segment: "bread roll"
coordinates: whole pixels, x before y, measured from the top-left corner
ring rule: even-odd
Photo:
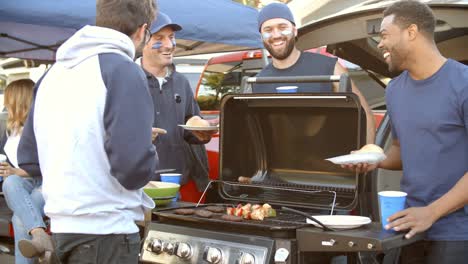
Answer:
[[[384,153],[383,149],[377,145],[373,144],[368,144],[364,146],[359,150],[355,152],[357,153]]]
[[[209,122],[203,119],[202,119],[198,116],[194,116],[188,120],[186,124],[187,126],[198,127],[206,127],[210,126]]]

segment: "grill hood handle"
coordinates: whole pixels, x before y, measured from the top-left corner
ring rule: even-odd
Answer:
[[[339,82],[339,92],[344,93],[352,93],[351,79],[347,73],[344,73],[340,75],[326,75],[304,76],[284,76],[280,77],[276,76],[272,77],[244,77],[242,86],[247,86],[248,84],[261,83],[310,83],[333,82]],[[243,87],[242,90],[245,91],[247,90],[247,87]]]
[[[308,214],[301,211],[297,210],[287,207],[284,206],[280,208],[282,209],[282,210],[298,214],[303,216],[307,218],[321,226],[324,231],[336,231],[336,230],[329,227],[324,224],[318,220],[314,217]]]
[[[155,170],[154,173],[156,174],[171,173],[176,171],[176,169],[161,169],[159,170]]]

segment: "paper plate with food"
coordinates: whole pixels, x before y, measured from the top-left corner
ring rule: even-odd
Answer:
[[[220,128],[216,125],[211,125],[208,121],[203,119],[198,116],[193,116],[193,117],[189,119],[185,125],[179,124],[179,126],[187,130],[202,131],[214,131],[219,129]]]
[[[350,154],[346,155],[339,156],[327,159],[325,159],[329,161],[336,164],[354,164],[363,163],[374,164],[379,162],[385,159],[386,157],[382,148],[374,144],[367,144],[361,148],[361,149]]]

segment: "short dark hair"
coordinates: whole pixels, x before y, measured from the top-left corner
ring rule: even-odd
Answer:
[[[148,29],[151,25],[151,22],[155,19],[155,15],[157,11],[156,1],[152,0],[96,0],[96,26],[104,27],[113,29],[130,36],[143,24],[148,24]]]
[[[394,23],[398,25],[401,28],[408,28],[411,24],[415,24],[421,32],[425,33],[427,37],[433,38],[435,29],[436,21],[435,17],[431,9],[425,4],[418,1],[408,0],[403,0],[393,4],[385,9],[383,14],[385,18],[386,17],[394,14]]]

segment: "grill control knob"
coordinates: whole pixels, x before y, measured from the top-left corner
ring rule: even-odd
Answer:
[[[163,251],[169,254],[169,255],[173,255],[174,253],[174,245],[172,243],[168,242],[164,242],[163,245]]]
[[[148,244],[146,250],[154,253],[158,254],[162,253],[162,244],[161,240],[157,239],[152,239]]]
[[[192,255],[192,250],[190,245],[186,243],[178,243],[177,249],[176,251],[176,255],[181,258],[186,259],[190,258]]]
[[[349,241],[348,244],[349,247],[351,248],[355,246],[355,242],[351,241]]]
[[[375,246],[371,243],[368,243],[367,246],[368,249],[374,249]]]
[[[252,254],[248,253],[243,253],[239,262],[239,264],[255,264],[255,258]]]
[[[205,250],[204,260],[205,260],[209,263],[211,263],[216,264],[221,262],[222,260],[222,254],[221,249],[208,247],[206,251]]]

